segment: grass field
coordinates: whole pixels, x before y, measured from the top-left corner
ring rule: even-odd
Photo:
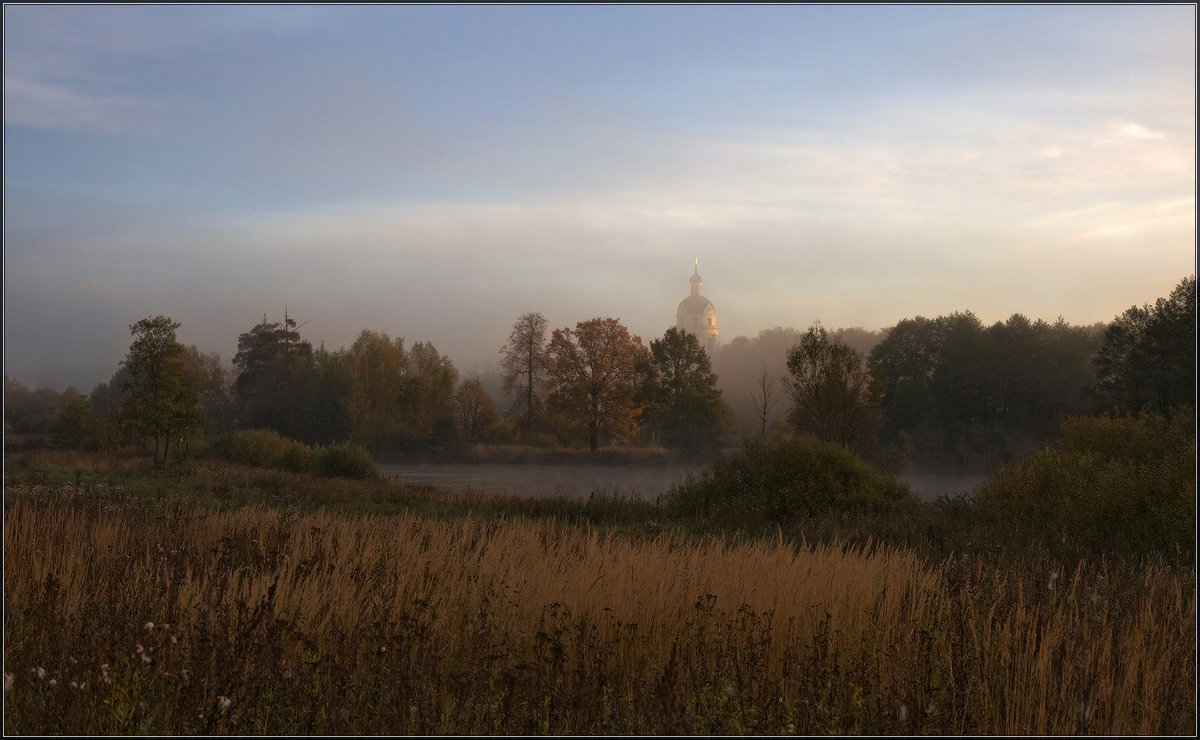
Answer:
[[[720,530],[695,522],[671,522],[649,504],[490,501],[446,497],[375,481],[340,481],[213,464],[182,466],[170,474],[154,473],[138,460],[47,452],[12,461],[5,492],[5,729],[11,734],[401,734],[405,733],[698,734],[1191,734],[1195,723],[1195,569],[1157,556],[1061,558],[1045,551],[940,553],[930,532],[909,533],[916,543],[862,534],[885,529],[876,521],[807,523],[807,529]]]

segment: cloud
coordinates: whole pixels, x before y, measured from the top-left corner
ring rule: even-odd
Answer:
[[[1152,140],[1164,138],[1164,134],[1160,132],[1152,131],[1136,123],[1128,123],[1119,127],[1119,135],[1136,140]]]
[[[109,134],[145,134],[160,130],[164,112],[163,101],[141,96],[80,89],[69,84],[42,81],[6,74],[4,84],[4,106],[5,124],[57,130]]]

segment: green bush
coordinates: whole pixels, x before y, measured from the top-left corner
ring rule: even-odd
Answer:
[[[275,461],[282,458],[289,444],[298,444],[270,430],[255,429],[257,430],[240,430],[217,440],[212,447],[217,455],[228,461],[257,467],[271,467]]]
[[[1147,413],[1134,417],[1079,417],[1064,422],[1060,439],[1050,446],[991,475],[978,489],[975,502],[984,512],[1030,526],[1052,529],[1066,536],[1110,549],[1140,551],[1179,547],[1194,548],[1195,504],[1195,457],[1194,410],[1184,408],[1171,419]]]
[[[347,443],[318,448],[313,458],[313,467],[317,472],[330,477],[357,478],[367,478],[376,476],[378,472],[377,464],[366,448],[357,444]]]
[[[919,505],[919,500],[907,484],[872,467],[845,448],[810,438],[778,437],[768,442],[757,439],[748,440],[740,451],[719,459],[697,478],[689,477],[684,483],[673,487],[666,496],[667,505],[678,514],[746,515],[778,522],[805,515],[817,515],[835,512],[880,512]]]
[[[312,469],[314,454],[313,448],[300,442],[287,440],[283,450],[272,461],[270,466],[293,472],[306,472]]]

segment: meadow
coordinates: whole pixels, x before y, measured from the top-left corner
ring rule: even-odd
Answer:
[[[523,500],[439,493],[375,480],[347,481],[212,462],[192,462],[165,473],[150,470],[147,460],[48,451],[9,461],[5,495],[5,732],[15,734],[669,734],[1191,734],[1195,723],[1195,568],[1161,556],[1062,556],[1038,547],[1003,550],[978,527],[955,535],[985,540],[961,551],[930,531],[947,523],[919,511],[893,519],[824,517],[789,527],[716,527],[710,522],[676,520],[653,502]]]

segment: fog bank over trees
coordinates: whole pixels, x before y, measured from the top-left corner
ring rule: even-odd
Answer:
[[[697,458],[711,457],[749,437],[810,436],[849,449],[873,462],[926,469],[983,470],[1015,459],[1056,438],[1065,420],[1081,415],[1154,413],[1170,418],[1178,407],[1194,406],[1196,321],[1195,278],[1189,275],[1168,296],[1130,308],[1107,324],[1078,326],[1015,315],[987,326],[971,311],[906,318],[883,330],[778,327],[728,341],[709,357],[692,334],[672,328],[646,343],[616,318],[597,317],[554,329],[539,312],[517,316],[506,343],[500,335],[495,345],[506,372],[470,378],[427,339],[407,345],[404,338],[365,328],[350,346],[334,350],[314,345],[300,332],[305,325],[285,314],[281,322],[266,318],[239,335],[232,364],[174,338],[180,323],[166,316],[149,317],[129,326],[136,339],[123,363],[89,393],[30,388],[5,376],[5,447],[36,446],[131,448],[154,441],[156,460],[165,465],[173,449],[186,455],[190,437],[203,442],[240,430],[262,429],[310,445],[356,444],[385,459],[458,458],[481,446],[561,449],[589,453],[612,447]]]

